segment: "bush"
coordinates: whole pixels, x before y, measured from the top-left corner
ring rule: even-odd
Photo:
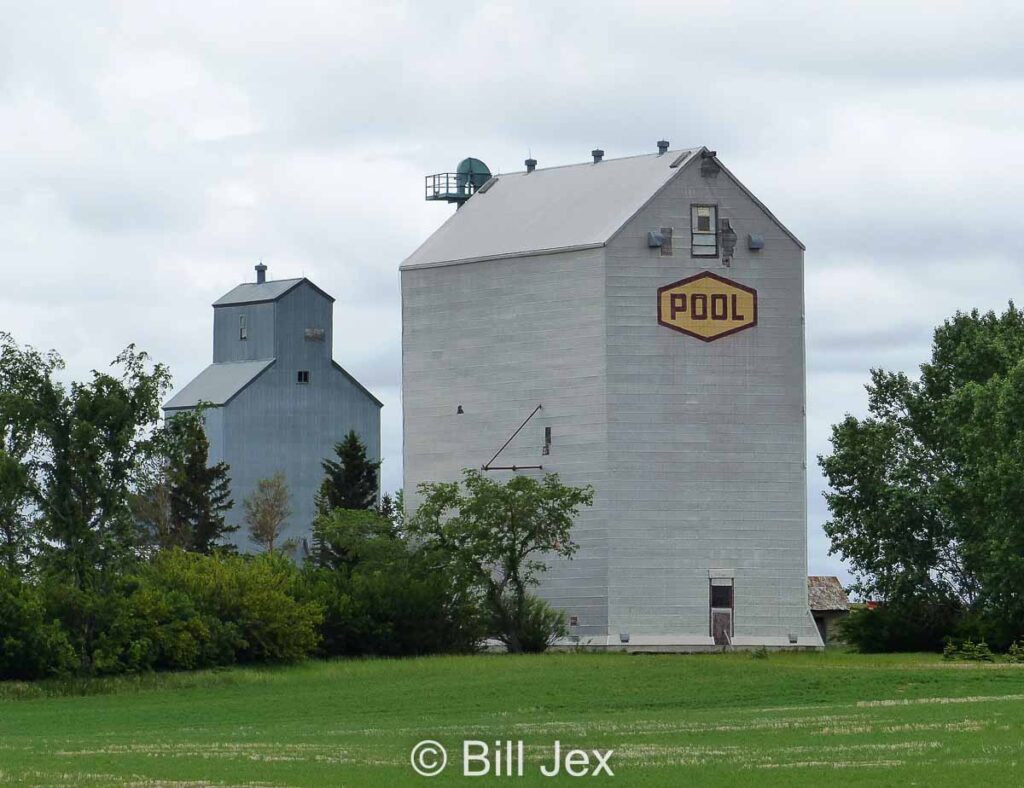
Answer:
[[[1015,640],[1011,644],[1007,652],[1007,661],[1014,663],[1024,663],[1024,645]]]
[[[448,573],[440,570],[429,552],[404,540],[389,521],[370,511],[336,510],[319,518],[314,528],[315,538],[314,564],[306,567],[307,596],[323,605],[324,612],[322,653],[328,656],[357,655],[399,656],[473,651],[483,635],[476,599],[458,587]]]
[[[0,679],[19,679],[24,680],[73,674],[77,664],[74,649],[58,623],[47,616],[44,598],[37,587],[0,570]]]
[[[995,657],[988,644],[984,641],[975,642],[969,639],[957,643],[951,639],[943,650],[944,659],[957,660],[994,662]]]
[[[359,567],[351,570],[316,570],[310,574],[310,592],[325,608],[322,653],[328,656],[357,655],[400,656],[473,651],[481,635],[475,606],[461,604],[449,597],[444,579],[430,576],[420,571],[413,561],[409,561],[402,570],[396,564],[388,568]]]
[[[287,558],[264,556],[249,558],[231,555],[209,556],[177,550],[160,552],[150,564],[139,567],[136,573],[97,583],[96,590],[83,590],[56,583],[45,586],[48,610],[59,620],[77,660],[78,672],[84,675],[110,675],[157,670],[185,670],[249,662],[292,662],[310,655],[318,644],[322,610],[316,602],[299,601],[299,571]]]
[[[956,632],[961,620],[961,612],[949,604],[916,602],[907,604],[855,609],[840,624],[843,639],[859,651],[869,653],[912,651],[942,651],[947,635]]]
[[[132,589],[123,596],[115,595],[111,600],[117,608],[115,614],[97,638],[92,656],[93,670],[97,675],[154,670],[188,670],[230,664],[236,661],[236,653],[246,645],[236,622],[222,620],[213,614],[199,610],[194,600],[182,591],[161,586],[159,577],[147,571]]]
[[[202,622],[191,629],[176,627],[163,634],[164,655],[179,652],[188,659],[194,655],[221,665],[230,662],[290,662],[305,658],[316,649],[319,639],[318,628],[323,619],[323,609],[317,601],[300,601],[301,585],[299,571],[286,557],[264,554],[252,558],[226,554],[208,556],[178,551],[165,551],[158,556],[144,576],[144,582],[164,594],[163,603],[186,599]],[[209,633],[198,653],[189,642],[189,636]],[[162,602],[154,596],[148,601],[159,606]]]
[[[542,653],[557,639],[566,636],[567,632],[566,616],[564,612],[553,608],[544,600],[534,595],[528,595],[523,608],[523,616],[516,626],[498,628],[496,635],[501,638],[512,651],[521,651],[527,653]],[[517,642],[517,648],[505,638],[514,638]]]
[[[962,659],[974,661],[983,661],[990,662],[994,661],[994,656],[988,644],[984,641],[977,642],[967,641],[960,646]]]

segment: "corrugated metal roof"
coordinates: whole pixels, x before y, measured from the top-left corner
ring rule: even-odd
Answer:
[[[272,280],[261,284],[257,283],[244,283],[237,286],[213,303],[213,307],[275,301],[303,282],[308,282],[313,288],[332,301],[335,299],[305,278],[292,278],[294,279]]]
[[[274,363],[274,359],[253,361],[211,364],[168,401],[164,406],[164,410],[193,408],[203,401],[217,406],[226,404],[249,383]]]
[[[401,268],[603,245],[666,183],[694,158],[698,148],[587,163],[497,175],[489,188],[474,195],[414,252],[404,262]],[[677,167],[670,166],[685,152],[690,155]]]
[[[837,577],[833,576],[808,576],[808,602],[810,610],[849,610],[850,604],[846,593]]]

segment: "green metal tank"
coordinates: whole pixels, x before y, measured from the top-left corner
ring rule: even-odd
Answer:
[[[458,164],[456,172],[456,187],[459,194],[470,195],[481,187],[492,177],[489,169],[485,163],[478,159],[470,157],[464,159]]]

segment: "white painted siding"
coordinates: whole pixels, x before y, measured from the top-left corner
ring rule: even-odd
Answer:
[[[645,634],[709,634],[709,570],[724,570],[735,575],[735,638],[814,636],[806,600],[805,430],[802,250],[723,172],[713,179],[701,177],[699,166],[689,167],[663,190],[607,245],[606,256],[609,475],[607,483],[611,519],[618,524],[609,534],[609,631]],[[708,343],[657,325],[657,288],[707,270],[758,290],[758,325]],[[732,262],[690,256],[690,204],[717,203],[719,219],[729,219],[739,238]],[[646,232],[672,226],[674,254],[666,257],[647,247]],[[746,249],[747,233],[762,234],[766,248],[755,253]]]
[[[419,499],[414,490],[419,482],[453,480],[467,467],[478,468],[488,460],[539,403],[544,407],[494,464],[542,465],[572,484],[593,483],[600,493],[594,507],[580,519],[574,535],[582,549],[575,561],[557,563],[545,577],[546,596],[581,618],[581,633],[598,635],[606,632],[606,536],[608,504],[604,494],[606,417],[604,350],[605,329],[603,252],[591,251],[402,271],[403,313],[404,483],[408,505],[414,509]],[[551,455],[541,456],[545,426],[553,427]],[[464,415],[455,413],[461,403]],[[495,472],[500,479],[510,474]]]

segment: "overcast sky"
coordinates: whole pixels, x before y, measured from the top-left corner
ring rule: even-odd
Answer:
[[[932,328],[958,309],[999,309],[1024,286],[1019,192],[1024,186],[1024,14],[1020,3],[570,2],[259,2],[86,3],[0,1],[0,327],[24,343],[60,350],[76,377],[105,365],[130,341],[170,366],[180,387],[211,360],[212,300],[252,274],[261,257],[273,278],[307,275],[335,297],[335,358],[383,400],[384,487],[401,484],[400,324],[398,263],[450,214],[450,207],[422,201],[422,177],[477,155],[495,171],[520,169],[529,151],[544,166],[582,161],[598,146],[609,158],[651,151],[660,137],[679,147],[707,145],[807,244],[809,566],[811,573],[845,573],[820,529],[826,514],[815,456],[827,449],[829,426],[848,412],[862,415],[869,367],[914,370],[928,355]]]

